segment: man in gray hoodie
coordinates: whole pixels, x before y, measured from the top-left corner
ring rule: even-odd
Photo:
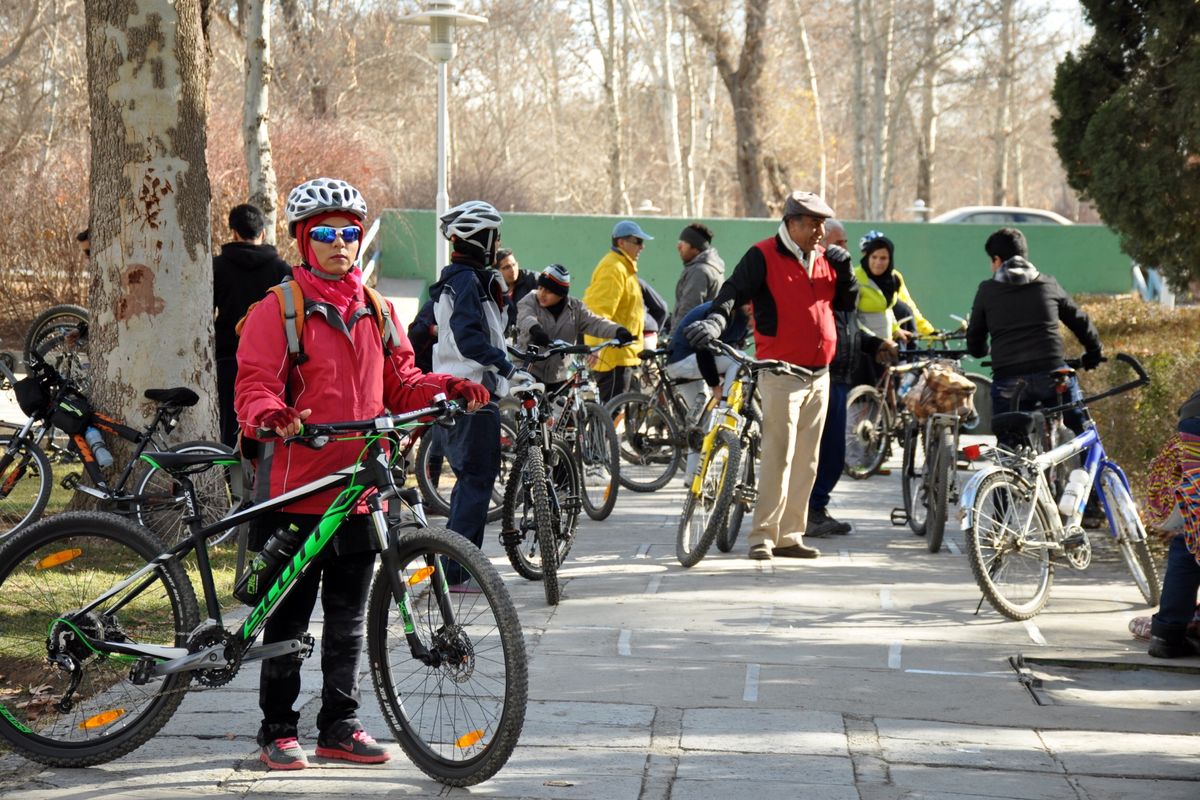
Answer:
[[[725,277],[725,265],[717,250],[712,246],[713,232],[704,224],[694,223],[688,225],[681,231],[677,248],[684,266],[676,287],[671,329],[675,330],[685,315],[699,304],[710,301],[715,297]]]

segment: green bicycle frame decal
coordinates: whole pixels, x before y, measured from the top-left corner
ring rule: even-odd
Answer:
[[[23,724],[12,715],[4,705],[0,705],[0,716],[2,716],[15,728],[22,733],[27,734],[31,734],[33,731]]]
[[[241,634],[244,641],[251,641],[257,629],[288,586],[311,560],[324,549],[352,510],[367,487],[359,485],[352,485],[343,490],[322,517],[317,526],[305,541],[290,563],[283,570],[269,589],[266,595],[248,616],[243,625]]]

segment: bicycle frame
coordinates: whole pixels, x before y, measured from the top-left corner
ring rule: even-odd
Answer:
[[[152,574],[159,566],[196,552],[207,619],[200,627],[224,627],[208,550],[208,540],[251,520],[330,489],[344,487],[260,601],[238,627],[225,630],[239,647],[237,662],[264,659],[301,651],[306,643],[296,640],[253,646],[253,642],[273,613],[328,545],[364,494],[393,593],[402,616],[412,655],[428,664],[432,656],[416,635],[411,610],[411,595],[406,584],[399,579],[383,502],[398,497],[409,506],[421,528],[427,524],[419,499],[409,491],[397,488],[380,441],[399,421],[406,422],[445,413],[447,406],[432,406],[399,416],[378,418],[375,432],[367,433],[363,456],[358,462],[266,501],[233,513],[206,527],[200,523],[194,487],[187,474],[176,474],[184,497],[189,535],[73,614],[85,614],[116,598],[131,598],[154,581]],[[189,654],[186,648],[131,644],[92,639],[66,619],[60,620],[94,651],[151,660],[147,678],[208,668],[225,660],[223,643]],[[429,574],[440,578],[431,583],[442,611],[448,620],[454,621],[443,566],[429,564]],[[118,609],[128,601],[118,599],[113,609]],[[143,456],[153,464],[153,453]]]

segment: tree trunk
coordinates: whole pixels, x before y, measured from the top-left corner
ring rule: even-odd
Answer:
[[[936,0],[926,0],[923,6],[924,15],[928,21],[922,38],[921,47],[926,59],[921,71],[920,108],[917,120],[915,140],[917,152],[916,199],[922,200],[927,208],[933,208],[935,204],[933,193],[935,179],[938,103],[936,82],[941,63],[936,54],[938,26],[931,21],[937,16]]]
[[[820,102],[819,85],[812,51],[810,45],[802,7],[799,0],[793,0],[792,4],[795,14],[809,89],[813,100],[813,113],[817,136],[819,161],[817,193],[824,198],[827,193],[827,150],[824,133],[822,107]]]
[[[589,13],[595,38],[603,59],[604,73],[604,82],[603,86],[607,113],[609,171],[609,214],[621,215],[626,204],[626,191],[623,168],[622,151],[623,120],[618,81],[617,36],[614,0],[606,0],[607,24],[606,35],[602,34],[599,22],[596,17],[594,0],[589,0]]]
[[[895,0],[887,0],[885,16],[877,26],[872,18],[874,60],[872,73],[873,87],[871,110],[873,127],[872,148],[874,158],[870,169],[867,218],[873,220],[882,219],[886,211],[885,183],[890,176],[889,159],[891,143],[891,118],[892,70],[894,50]]]
[[[1014,36],[1013,13],[1016,0],[1000,0],[1000,57],[998,79],[998,93],[995,111],[992,201],[993,205],[1007,205],[1009,191],[1008,183],[1011,131],[1011,110],[1014,75],[1013,62],[1013,42]]]
[[[138,425],[149,405],[142,397],[144,389],[185,386],[198,390],[202,401],[182,417],[177,437],[215,439],[216,419],[211,292],[210,187],[206,163],[207,70],[201,24],[201,0],[90,0],[86,5],[87,54],[91,127],[91,265],[94,272],[90,298],[90,346],[94,404]],[[132,452],[128,442],[108,442],[118,461]]]
[[[269,0],[246,0],[238,8],[246,7],[245,41],[246,45],[243,126],[243,140],[247,170],[250,202],[262,209],[267,221],[265,232],[267,244],[275,245],[277,191],[268,126],[269,112],[269,88],[273,68],[271,57]]]
[[[856,112],[852,114],[853,120],[853,155],[855,194],[859,215],[865,217],[870,203],[870,197],[867,150],[868,126],[867,115],[860,110],[866,109],[867,95],[865,62],[868,55],[864,19],[866,11],[863,6],[864,0],[853,0],[852,9],[852,45],[854,61],[852,103]]]
[[[662,62],[661,99],[660,107],[663,118],[666,141],[667,162],[671,183],[671,194],[662,205],[666,214],[675,213],[679,210],[679,203],[685,196],[682,156],[682,148],[679,125],[678,93],[675,76],[675,62],[672,49],[673,23],[671,4],[668,0],[663,0],[661,13],[662,19],[658,44]]]

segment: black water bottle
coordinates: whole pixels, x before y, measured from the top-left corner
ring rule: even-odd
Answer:
[[[286,564],[298,550],[303,540],[297,525],[291,524],[285,529],[280,529],[275,532],[249,564],[242,578],[234,588],[233,592],[236,597],[251,606],[256,605],[266,593],[270,585]]]

